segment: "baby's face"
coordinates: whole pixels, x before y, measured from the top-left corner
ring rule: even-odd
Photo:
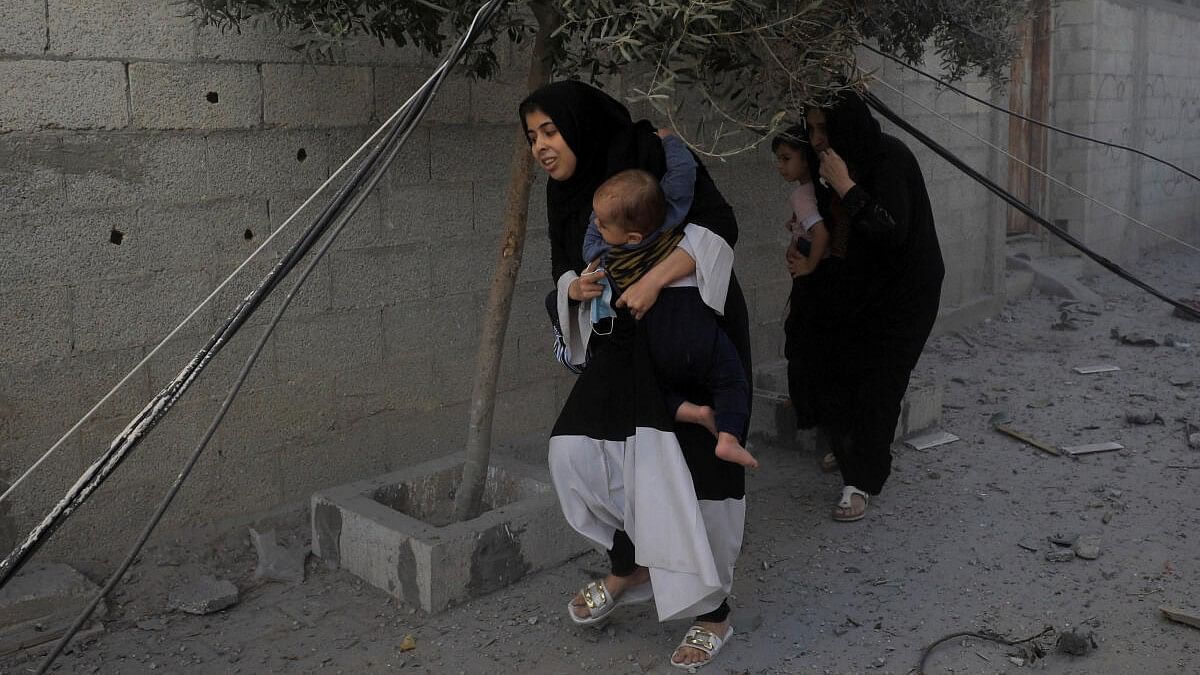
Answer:
[[[808,182],[810,178],[807,163],[801,151],[783,143],[776,150],[777,167],[781,177],[790,182]]]
[[[614,218],[615,206],[613,199],[595,198],[593,202],[593,210],[596,215],[597,228],[604,241],[611,246],[623,245],[628,243],[629,236],[623,229],[616,225],[617,220]]]

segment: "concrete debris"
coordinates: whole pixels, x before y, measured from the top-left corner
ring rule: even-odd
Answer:
[[[1086,633],[1080,633],[1078,629],[1073,629],[1072,631],[1060,634],[1056,643],[1059,651],[1063,653],[1075,656],[1084,656],[1094,649],[1098,647],[1094,637],[1094,633],[1090,631]]]
[[[1152,410],[1139,408],[1140,409],[1130,409],[1125,412],[1125,421],[1134,425],[1148,425],[1154,423],[1163,423],[1162,417]]]
[[[1071,549],[1064,548],[1060,549],[1055,549],[1046,553],[1045,557],[1047,561],[1054,562],[1069,562],[1075,558],[1077,554]]]
[[[191,583],[172,592],[169,596],[168,603],[171,608],[188,613],[199,615],[204,615],[220,611],[232,606],[238,602],[239,596],[237,587],[232,583],[226,580],[220,580],[208,574]]]
[[[1200,628],[1200,613],[1167,606],[1163,605],[1158,609],[1170,620],[1197,628]]]
[[[79,613],[89,604],[99,588],[76,570],[64,564],[33,564],[13,577],[0,591],[0,655],[12,653],[58,640],[73,623]],[[103,627],[96,622],[84,627],[81,637],[103,631]],[[93,621],[107,615],[106,603],[100,602],[92,616]]]
[[[1093,560],[1099,557],[1100,551],[1100,536],[1096,535],[1082,535],[1076,541],[1072,549],[1078,557],[1089,560]]]
[[[1159,346],[1160,342],[1155,338],[1136,332],[1125,333],[1117,328],[1113,328],[1110,333],[1110,336],[1122,344],[1136,346],[1154,347]]]
[[[283,547],[277,544],[274,529],[261,533],[250,527],[251,537],[258,555],[258,561],[255,571],[256,580],[302,583],[305,578],[305,562],[309,552],[306,546]]]
[[[1176,373],[1169,376],[1168,381],[1171,385],[1179,387],[1190,387],[1193,383],[1193,376],[1187,373]]]
[[[1122,444],[1114,442],[1104,442],[1074,446],[1063,446],[1061,450],[1072,456],[1120,450],[1125,448]]]
[[[138,621],[135,625],[140,629],[146,631],[159,631],[163,630],[167,627],[167,623],[164,618],[158,617],[159,618],[146,619]]]
[[[1121,368],[1117,366],[1109,364],[1098,364],[1096,365],[1078,366],[1072,369],[1079,374],[1094,374],[1110,372],[1117,372],[1121,370]]]
[[[1195,432],[1188,435],[1188,446],[1193,449],[1200,450],[1200,432]]]

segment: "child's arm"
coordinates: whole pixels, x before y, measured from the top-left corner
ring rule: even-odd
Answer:
[[[812,241],[809,255],[805,256],[798,253],[794,256],[789,256],[789,269],[794,277],[806,276],[813,273],[823,257],[829,243],[829,234],[822,221],[818,221],[811,227]]]
[[[609,247],[600,234],[596,222],[596,216],[593,211],[589,217],[588,226],[585,234],[583,246],[583,259],[593,261],[601,257],[608,251]]]
[[[671,230],[681,224],[691,208],[694,196],[697,168],[696,160],[682,140],[669,130],[660,130],[666,161],[666,172],[661,180],[661,184],[667,203],[668,208],[662,231]]]

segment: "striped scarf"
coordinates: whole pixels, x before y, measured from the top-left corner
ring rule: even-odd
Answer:
[[[618,291],[623,291],[636,282],[648,271],[672,252],[683,238],[682,227],[662,234],[643,246],[633,249],[624,249],[620,247],[614,247],[608,252],[605,265],[606,275],[612,282]]]

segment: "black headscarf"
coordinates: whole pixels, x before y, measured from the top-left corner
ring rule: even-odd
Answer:
[[[634,123],[627,108],[612,97],[596,88],[578,81],[568,80],[548,84],[531,93],[521,104],[519,110],[522,125],[526,132],[524,114],[539,109],[551,119],[576,157],[576,170],[564,181],[549,180],[547,187],[547,210],[551,240],[563,242],[563,250],[555,257],[553,274],[556,278],[568,269],[580,270],[588,262],[582,260],[582,242],[595,189],[606,179],[625,169],[641,168],[660,178],[665,172],[665,156],[654,126],[645,120]]]
[[[821,109],[825,114],[827,134],[830,146],[842,157],[851,169],[861,174],[869,171],[873,159],[879,154],[883,137],[880,125],[861,96],[855,91],[842,91],[837,97],[832,105]]]

